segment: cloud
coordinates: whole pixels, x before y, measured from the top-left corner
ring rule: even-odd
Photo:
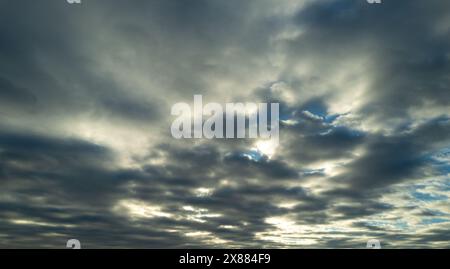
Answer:
[[[446,155],[450,144],[449,115],[449,4],[437,0],[383,1],[383,5],[369,5],[364,1],[325,0],[317,1],[265,0],[243,1],[133,1],[87,1],[75,7],[63,1],[41,1],[20,5],[13,1],[0,1],[0,248],[63,248],[68,238],[78,238],[84,248],[112,248],[291,247],[364,248],[368,239],[380,239],[384,247],[401,248],[447,247],[449,232],[449,167]],[[192,103],[194,94],[202,94],[205,102],[280,102],[280,145],[263,150],[259,140],[176,140],[170,136],[170,106],[178,102]]]

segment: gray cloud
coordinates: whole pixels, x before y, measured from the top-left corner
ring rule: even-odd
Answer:
[[[369,5],[364,1],[325,0],[317,1],[264,0],[244,1],[197,0],[193,1],[85,1],[80,5],[69,5],[64,1],[35,1],[23,4],[16,1],[2,0],[0,8],[0,248],[63,248],[67,239],[78,238],[86,248],[310,247],[343,248],[365,247],[367,239],[379,238],[385,247],[402,248],[448,247],[449,228],[448,185],[449,161],[444,152],[450,146],[449,101],[449,4],[444,1],[384,0],[382,5]],[[170,106],[177,102],[192,102],[194,94],[204,94],[204,102],[279,102],[281,114],[280,144],[271,155],[259,147],[255,140],[175,140],[170,135]]]

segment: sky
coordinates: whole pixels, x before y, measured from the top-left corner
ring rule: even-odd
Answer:
[[[79,239],[83,248],[365,248],[369,239],[380,240],[383,248],[449,248],[450,238],[450,2],[446,0],[383,0],[381,4],[369,4],[364,0],[82,0],[82,4],[69,4],[64,0],[0,0],[0,248],[65,248],[67,239]],[[202,95],[204,102],[280,103],[280,135],[278,146],[256,139],[174,139],[170,133],[172,105],[178,102],[192,103],[195,94]]]

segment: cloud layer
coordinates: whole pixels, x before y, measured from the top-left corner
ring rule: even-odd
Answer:
[[[63,248],[68,239],[77,237],[85,248],[184,248],[229,247],[364,248],[368,239],[379,239],[386,248],[448,248],[450,240],[450,157],[450,2],[441,0],[383,0],[383,4],[371,5],[364,1],[329,0],[311,1],[285,0],[105,1],[93,0],[71,5],[64,1],[0,1],[0,248]],[[280,143],[278,147],[256,140],[176,140],[170,136],[171,106],[178,102],[192,103],[194,94],[202,94],[205,102],[280,102]]]

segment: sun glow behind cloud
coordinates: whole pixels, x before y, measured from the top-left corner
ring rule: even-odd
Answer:
[[[266,156],[270,159],[271,158],[275,155],[278,145],[274,140],[270,139],[266,140],[260,140],[255,143],[255,149],[260,152]]]

